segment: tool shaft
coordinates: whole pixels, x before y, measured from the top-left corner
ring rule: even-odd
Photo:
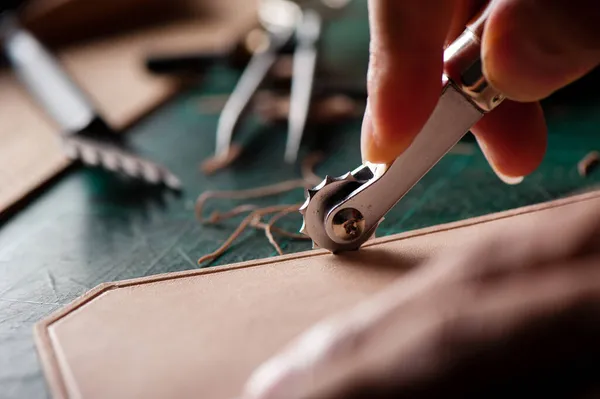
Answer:
[[[225,158],[229,152],[234,133],[243,115],[247,111],[256,92],[267,76],[269,71],[275,63],[278,57],[279,50],[289,41],[293,34],[293,30],[276,35],[272,34],[270,39],[268,48],[253,55],[223,109],[220,116],[217,128],[216,157],[221,158]]]
[[[58,62],[33,35],[18,26],[16,22],[10,21],[5,36],[5,52],[17,75],[28,90],[60,126],[64,133],[73,134],[78,132],[90,125],[97,115],[94,107],[83,92],[62,68]]]
[[[305,10],[297,33],[298,43],[296,51],[294,52],[293,71],[294,80],[292,80],[290,104],[289,119],[288,137],[286,145],[285,160],[289,163],[296,162],[302,139],[306,125],[309,112],[316,70],[318,49],[317,45],[321,34],[322,24],[321,16],[315,10]]]

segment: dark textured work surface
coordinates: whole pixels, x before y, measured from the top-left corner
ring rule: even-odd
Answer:
[[[32,342],[32,327],[35,322],[97,285],[104,282],[196,268],[196,259],[217,247],[232,231],[235,221],[224,222],[222,226],[202,226],[193,217],[193,204],[197,195],[205,189],[237,189],[275,182],[299,176],[297,168],[285,166],[282,161],[284,131],[264,128],[254,136],[248,135],[250,151],[235,167],[209,178],[200,174],[196,165],[213,151],[215,117],[198,114],[199,92],[193,92],[182,96],[139,125],[132,135],[139,148],[164,162],[182,177],[186,190],[180,197],[129,185],[99,171],[73,170],[44,194],[6,222],[0,232],[0,398],[45,397],[47,391]],[[599,119],[593,116],[599,108],[590,106],[553,118],[549,152],[542,167],[519,186],[506,186],[495,177],[472,141],[472,154],[449,154],[409,194],[387,218],[379,234],[388,234],[461,219],[561,197],[600,182],[600,172],[583,179],[578,175],[576,164],[589,150],[600,149]],[[359,164],[359,120],[343,129],[318,132],[340,144],[318,169],[319,173],[341,174]],[[223,264],[276,255],[261,232],[249,232],[214,264]],[[302,189],[288,195],[271,198],[261,203],[294,203],[302,200]],[[282,241],[285,252],[309,249],[309,243]],[[300,220],[295,214],[281,224],[296,229]],[[233,203],[221,201],[210,204],[209,209],[225,209]]]
[[[98,284],[104,282],[196,268],[196,259],[219,246],[233,229],[234,221],[225,222],[222,226],[202,226],[193,217],[193,204],[197,195],[205,189],[239,189],[298,177],[297,168],[285,166],[282,161],[284,130],[261,128],[254,136],[248,135],[250,150],[236,166],[210,178],[200,175],[197,165],[213,151],[215,117],[198,114],[199,92],[192,92],[181,97],[142,123],[132,134],[137,145],[153,157],[163,161],[182,177],[186,190],[180,197],[129,185],[99,171],[75,170],[64,177],[43,195],[7,221],[0,232],[0,397],[43,397],[47,393],[32,341],[32,327],[34,323]],[[576,164],[589,150],[600,149],[599,121],[593,115],[598,108],[589,106],[553,119],[549,152],[542,167],[519,186],[506,186],[495,177],[474,144],[472,154],[450,154],[441,161],[387,218],[379,234],[388,234],[461,219],[560,197],[600,181],[598,172],[585,179],[578,175]],[[326,162],[319,166],[318,173],[340,174],[359,164],[359,120],[341,129],[317,133],[339,143]],[[249,232],[214,264],[222,264],[275,255],[261,232]],[[287,195],[271,198],[261,203],[294,203],[302,200],[302,190]],[[285,252],[308,249],[309,243],[282,241]],[[300,219],[292,215],[282,224],[297,229]],[[227,209],[229,202],[211,203],[209,209]]]
[[[142,122],[131,132],[133,141],[139,149],[155,159],[163,162],[182,178],[185,190],[181,196],[135,186],[98,171],[75,169],[64,176],[44,193],[5,222],[0,229],[0,398],[36,398],[49,396],[32,339],[32,326],[36,322],[100,283],[196,268],[197,258],[215,249],[232,231],[236,221],[228,221],[219,226],[202,226],[193,217],[193,204],[198,194],[207,189],[242,189],[298,177],[299,169],[283,164],[285,129],[249,123],[244,127],[247,151],[236,165],[210,178],[199,173],[198,164],[212,153],[217,116],[199,113],[200,98],[207,92],[226,92],[234,84],[234,77],[216,71],[206,87],[184,94]],[[585,178],[578,176],[577,163],[588,151],[600,149],[600,107],[590,102],[569,107],[554,104],[549,108],[551,133],[548,153],[541,168],[518,186],[506,186],[495,177],[472,140],[464,141],[473,150],[448,155],[425,177],[389,215],[379,231],[380,236],[466,218],[557,198],[600,183],[600,172]],[[328,159],[318,167],[318,173],[341,174],[360,164],[359,143],[359,120],[344,126],[313,132],[313,141],[327,143]],[[276,253],[260,232],[250,231],[213,265],[272,256]],[[259,201],[264,204],[300,202],[303,198],[302,189],[292,193]],[[286,252],[309,249],[309,243],[281,241]],[[280,224],[297,230],[301,218],[294,214]],[[239,202],[218,201],[210,204],[209,210],[224,209]]]

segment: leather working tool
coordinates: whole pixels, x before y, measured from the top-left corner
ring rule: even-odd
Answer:
[[[12,10],[6,10],[0,21],[0,31],[5,55],[18,77],[30,93],[62,129],[65,149],[69,157],[90,166],[95,166],[155,185],[164,185],[172,189],[180,189],[180,181],[175,175],[162,166],[134,154],[128,147],[124,137],[111,129],[82,91],[63,69],[51,53],[31,34],[20,25]]]
[[[486,113],[495,109],[504,99],[504,95],[489,85],[483,74],[480,56],[481,48],[480,38],[491,8],[489,5],[444,52],[444,73],[442,77],[442,93],[437,105],[424,127],[404,153],[390,164],[365,164],[339,178],[327,177],[321,184],[308,191],[306,201],[300,209],[304,219],[301,231],[312,239],[314,246],[326,249],[334,253],[358,249],[373,236],[384,216]]]
[[[267,33],[268,39],[264,49],[258,51],[252,56],[237,85],[224,107],[218,121],[215,157],[220,158],[227,158],[236,128],[254,96],[278,58],[280,53],[291,40],[295,38],[296,45],[293,54],[293,72],[290,103],[288,135],[285,153],[285,162],[292,163],[296,161],[308,115],[317,63],[317,47],[325,17],[329,18],[345,7],[349,0],[262,0],[259,7],[259,18]]]

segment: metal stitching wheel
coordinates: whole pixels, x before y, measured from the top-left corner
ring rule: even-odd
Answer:
[[[327,230],[325,223],[326,218],[334,206],[372,178],[371,170],[366,166],[336,178],[328,176],[315,188],[307,190],[307,199],[299,211],[303,216],[303,224],[300,232],[309,236],[313,241],[313,248],[322,248],[327,249],[334,253],[356,249],[356,242],[350,239],[346,244],[340,244],[339,240],[332,238],[333,232]],[[354,221],[349,218],[340,222],[344,231],[348,231],[348,237],[352,236],[352,231],[360,225],[360,221]],[[357,238],[366,241],[360,237],[372,237],[372,231],[365,234],[358,234]]]

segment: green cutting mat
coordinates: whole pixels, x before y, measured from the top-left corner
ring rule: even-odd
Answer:
[[[213,177],[202,176],[198,165],[213,153],[217,116],[199,112],[200,99],[209,94],[229,92],[237,77],[228,71],[215,69],[203,86],[183,94],[138,125],[131,133],[134,145],[150,157],[164,163],[182,178],[185,190],[181,196],[128,183],[100,171],[74,169],[5,223],[0,230],[0,397],[28,398],[47,397],[47,390],[35,352],[31,332],[34,323],[100,283],[196,268],[196,259],[217,248],[232,231],[238,221],[229,221],[217,226],[201,226],[193,217],[194,200],[203,190],[249,188],[299,177],[299,169],[283,163],[285,126],[264,127],[251,120],[242,128],[246,151],[234,166]],[[549,200],[588,188],[600,182],[600,172],[583,179],[577,172],[577,163],[587,152],[600,148],[600,108],[594,100],[568,106],[556,101],[549,105],[550,145],[543,166],[519,186],[506,186],[497,179],[472,141],[464,141],[472,147],[470,152],[447,155],[406,197],[388,216],[378,232],[380,236]],[[318,168],[318,174],[340,175],[360,164],[359,143],[360,120],[341,126],[312,130],[304,151],[319,147],[330,155]],[[272,256],[276,254],[261,232],[249,231],[214,265]],[[302,189],[289,194],[262,200],[261,204],[294,203],[303,200]],[[281,240],[285,252],[307,250],[310,243]],[[299,215],[282,221],[283,228],[298,229],[300,222]],[[209,210],[229,208],[239,202],[221,201],[210,204]]]

